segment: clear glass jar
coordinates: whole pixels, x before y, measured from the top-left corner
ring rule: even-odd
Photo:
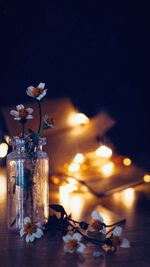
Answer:
[[[8,228],[13,230],[17,230],[21,229],[23,225],[23,221],[26,216],[32,217],[35,220],[43,224],[47,221],[48,217],[49,206],[49,162],[48,157],[46,153],[42,151],[42,147],[46,142],[44,138],[39,139],[39,143],[38,146],[32,154],[29,154],[26,148],[26,141],[17,137],[13,137],[10,143],[13,148],[12,152],[8,154],[7,159],[7,165],[8,187]]]

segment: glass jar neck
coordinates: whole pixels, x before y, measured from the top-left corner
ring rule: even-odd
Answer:
[[[13,137],[10,142],[10,144],[12,147],[13,151],[15,151],[19,153],[23,153],[26,152],[26,143],[24,139],[17,137]]]

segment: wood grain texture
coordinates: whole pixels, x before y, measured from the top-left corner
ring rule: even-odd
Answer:
[[[94,249],[93,245],[89,245],[86,251],[83,255],[69,255],[65,254],[61,237],[50,233],[33,243],[29,244],[25,243],[24,239],[20,238],[19,234],[8,233],[6,223],[6,196],[0,199],[0,267],[28,267],[32,266],[47,267],[76,267],[80,266],[87,267],[99,266],[104,267],[149,267],[150,265],[150,207],[150,199],[149,197],[150,185],[141,185],[135,189],[134,196],[134,201],[133,198],[131,203],[124,202],[121,195],[100,199],[93,196],[88,193],[76,194],[71,195],[66,204],[58,193],[51,188],[50,203],[62,203],[68,209],[75,209],[77,210],[72,212],[76,219],[85,219],[89,220],[91,211],[96,208],[99,210],[108,221],[113,222],[124,217],[127,219],[127,225],[125,231],[125,235],[131,242],[131,249],[119,249],[116,255],[112,256],[108,256],[104,259],[96,259],[92,256]],[[80,199],[77,206],[68,206],[68,201],[69,203],[76,198]]]

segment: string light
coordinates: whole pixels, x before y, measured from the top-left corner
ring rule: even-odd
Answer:
[[[73,163],[71,164],[70,164],[68,168],[69,172],[75,172],[79,171],[80,167],[81,166],[77,163]]]
[[[8,145],[5,143],[1,143],[0,146],[0,158],[4,158],[7,154],[8,150]]]
[[[71,125],[74,126],[79,125],[83,125],[81,124],[85,125],[89,123],[89,119],[85,114],[81,113],[74,113],[76,114],[72,114],[69,119]]]
[[[106,164],[101,168],[103,169],[101,169],[104,176],[106,176],[106,177],[111,175],[113,171],[114,167],[114,163],[112,162],[110,162]]]
[[[132,163],[131,159],[129,158],[124,158],[123,160],[123,164],[126,166],[130,166]]]
[[[104,145],[101,145],[96,151],[96,155],[101,157],[108,158],[108,159],[111,158],[112,154],[112,150],[108,147]]]
[[[74,158],[74,162],[79,164],[83,163],[84,159],[84,155],[80,153],[77,153],[75,157]]]
[[[149,183],[150,181],[150,175],[146,174],[146,176],[145,174],[143,178],[144,182]]]

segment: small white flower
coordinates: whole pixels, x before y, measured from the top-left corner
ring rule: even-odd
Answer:
[[[73,253],[76,252],[83,253],[83,250],[84,252],[86,246],[80,242],[82,237],[79,233],[76,233],[72,235],[67,234],[66,236],[63,236],[63,241],[64,239],[65,244],[64,248],[65,252]]]
[[[113,230],[112,242],[114,247],[120,246],[120,247],[124,248],[128,248],[130,247],[130,243],[128,239],[124,238],[121,237],[122,231],[123,231],[122,227],[118,226]]]
[[[20,120],[24,119],[26,120],[30,119],[33,119],[33,116],[31,115],[33,111],[33,109],[31,108],[26,108],[21,104],[16,106],[16,110],[11,110],[10,113],[13,117],[14,115],[14,120]]]
[[[23,227],[20,231],[20,236],[26,235],[26,242],[32,242],[36,239],[34,238],[41,238],[43,235],[43,231],[41,229],[41,225],[38,223],[33,222],[30,217],[25,217],[24,219],[24,223]]]
[[[31,86],[27,87],[27,88],[26,92],[28,96],[35,98],[40,101],[46,94],[47,90],[48,89],[44,89],[45,87],[45,83],[43,83],[41,82],[37,87]]]
[[[91,216],[93,220],[92,224],[90,225],[88,229],[90,229],[88,230],[92,232],[95,231],[103,233],[101,234],[106,234],[106,229],[104,225],[103,226],[104,222],[104,221],[102,217],[97,210],[94,210],[91,214]]]

